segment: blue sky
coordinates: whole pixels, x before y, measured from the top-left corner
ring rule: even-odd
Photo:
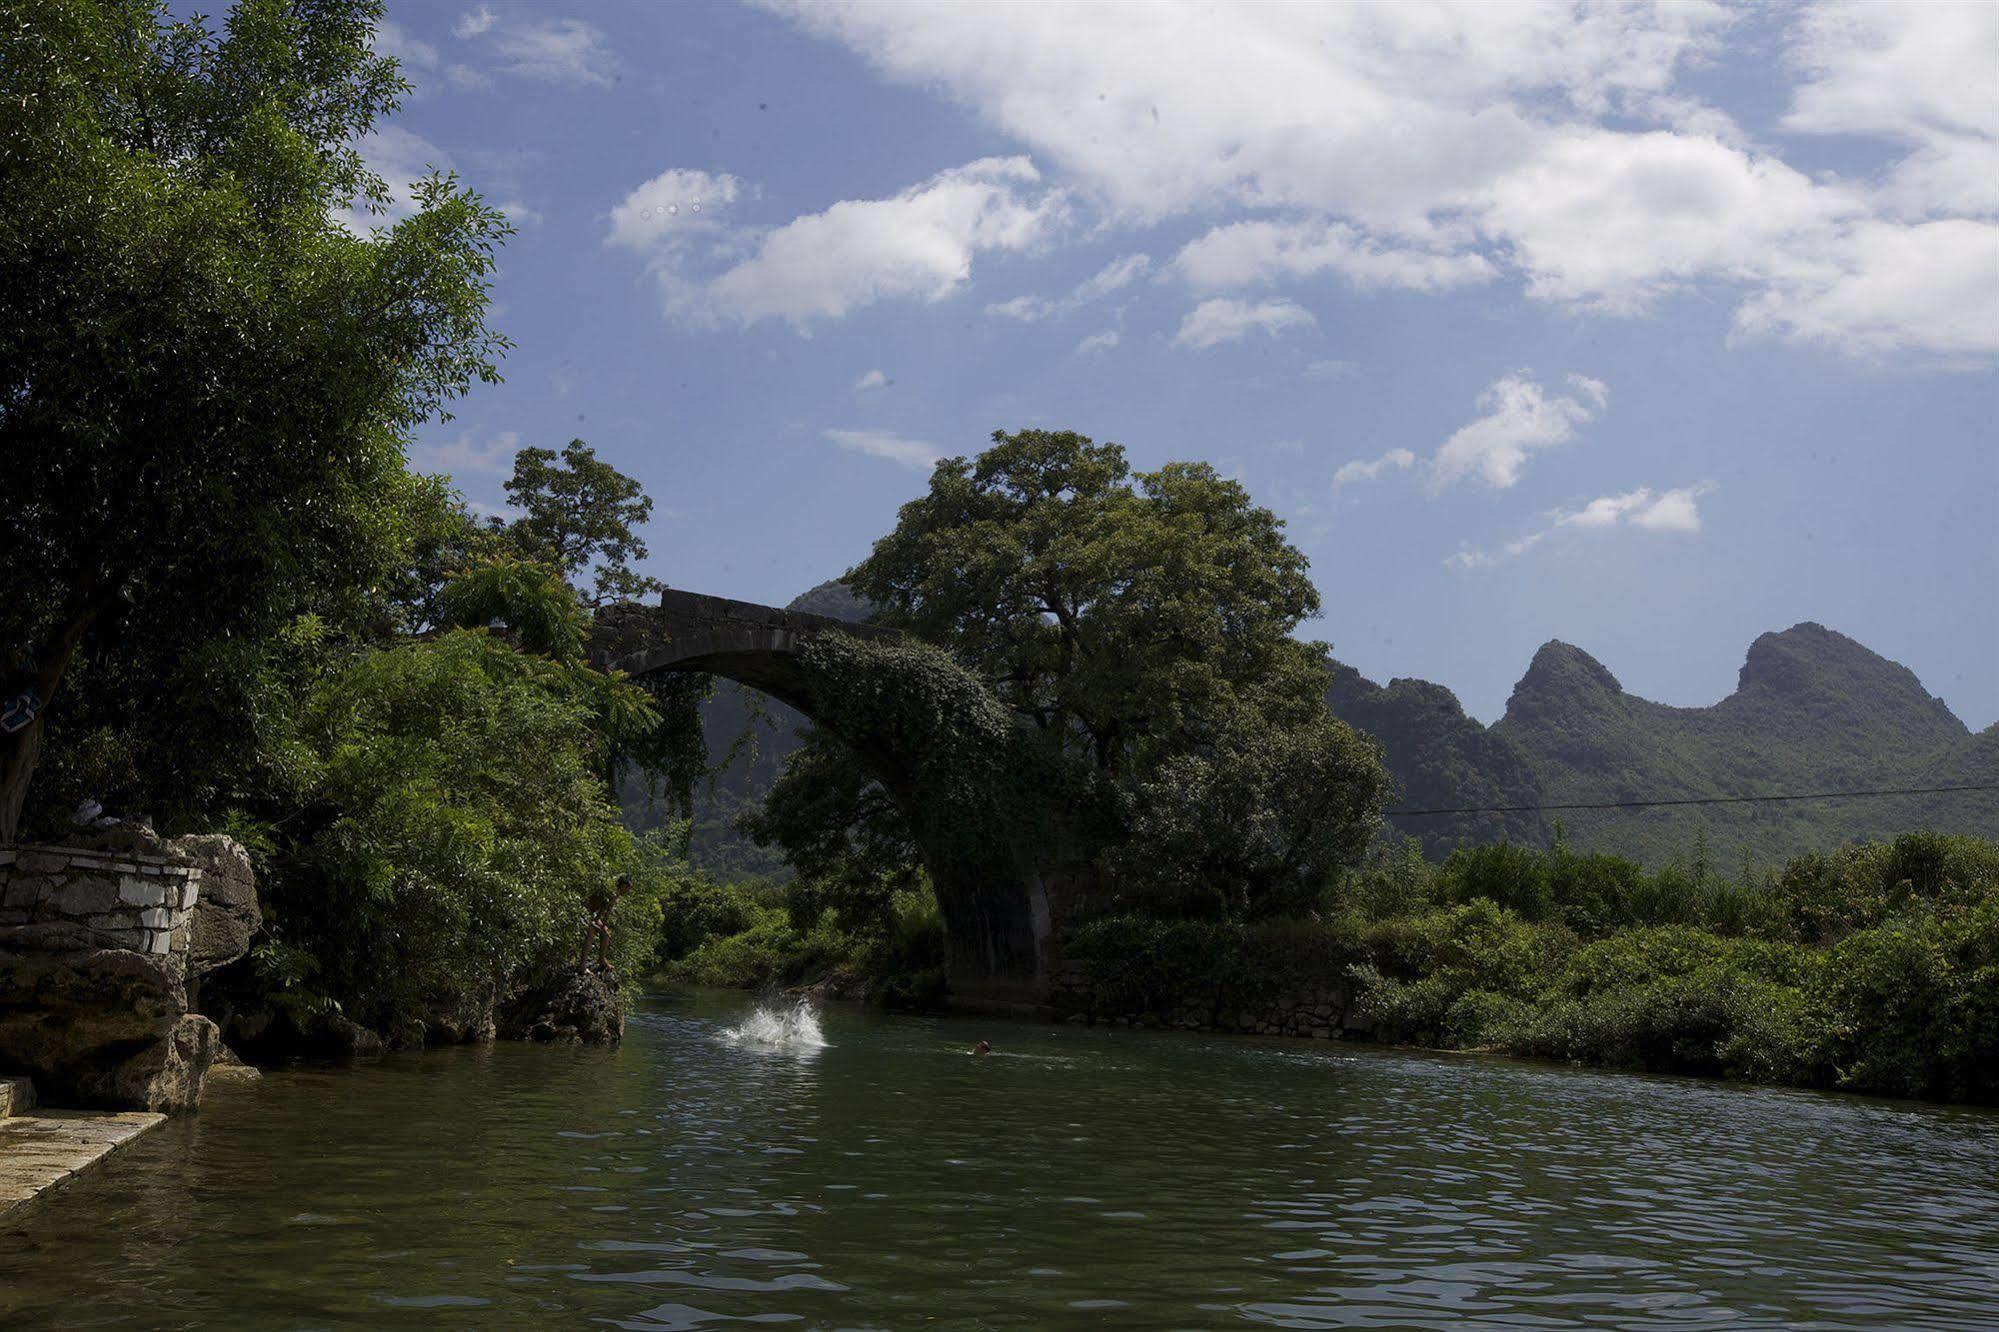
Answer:
[[[1999,6],[1423,5],[1321,7],[393,3],[376,43],[402,60],[416,93],[364,149],[393,186],[434,165],[458,171],[517,221],[496,285],[497,324],[517,342],[504,376],[418,435],[414,458],[494,506],[514,448],[584,438],[656,497],[651,568],[679,588],[780,603],[861,558],[940,455],[975,452],[994,428],[1065,427],[1124,444],[1139,467],[1200,457],[1239,477],[1310,557],[1326,615],[1307,629],[1370,676],[1436,679],[1490,721],[1541,641],[1578,643],[1640,695],[1687,705],[1721,698],[1756,633],[1816,619],[1908,664],[1974,728],[1999,714]]]

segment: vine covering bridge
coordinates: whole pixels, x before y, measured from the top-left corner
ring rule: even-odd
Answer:
[[[889,644],[902,642],[900,633],[880,626],[669,589],[656,604],[623,603],[606,607],[597,613],[591,653],[596,664],[636,677],[662,671],[707,673],[739,682],[792,706],[840,738],[863,759],[904,811],[934,887],[945,927],[950,985],[955,1002],[997,1007],[1036,1003],[1045,997],[1051,967],[1057,960],[1057,928],[1084,877],[1075,863],[1064,864],[1051,854],[1045,819],[1040,827],[1002,819],[942,818],[917,795],[924,757],[921,736],[905,727],[858,720],[856,710],[842,705],[854,682],[830,676],[806,648],[823,634]]]

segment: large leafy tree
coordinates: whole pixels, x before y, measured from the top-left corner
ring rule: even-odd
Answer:
[[[0,738],[0,842],[14,837],[51,711],[78,667],[115,695],[132,729],[178,728],[196,755],[187,702],[210,698],[241,661],[232,645],[265,640],[308,611],[334,622],[377,614],[434,499],[403,470],[400,442],[407,428],[494,371],[506,343],[484,322],[494,249],[508,232],[502,216],[447,176],[418,184],[413,214],[357,235],[335,216],[386,205],[388,194],[355,147],[405,90],[393,62],[371,52],[376,0],[242,0],[219,29],[146,0],[13,0],[0,11],[0,394],[7,522],[0,525],[0,640],[9,694],[31,690],[43,707],[35,722]],[[214,774],[175,774],[182,793]]]
[[[596,457],[594,450],[580,439],[572,439],[561,452],[535,447],[520,449],[504,489],[521,514],[512,520],[494,519],[496,527],[521,554],[551,563],[582,589],[586,574],[590,579],[588,594],[594,605],[616,600],[636,600],[665,586],[658,579],[638,573],[631,565],[646,558],[648,550],[639,530],[650,517],[653,503],[637,480]]]
[[[1098,861],[1114,884],[1117,903],[1165,914],[1250,915],[1307,909],[1338,866],[1357,860],[1376,824],[1388,781],[1377,748],[1328,713],[1326,653],[1293,633],[1319,606],[1304,556],[1285,540],[1281,521],[1204,463],[1178,463],[1134,473],[1120,447],[1064,431],[997,432],[985,453],[939,463],[926,495],[904,506],[897,525],[844,580],[886,622],[946,648],[987,683],[1019,721],[1087,780],[1048,800],[1076,804],[1087,789]],[[903,811],[860,779],[830,734],[815,733],[746,830],[783,850],[803,872],[836,882],[875,881],[906,838]]]
[[[1320,605],[1303,556],[1284,539],[1281,521],[1205,463],[1176,463],[1134,475],[1121,447],[1067,431],[995,432],[991,448],[971,459],[950,458],[936,467],[927,494],[903,506],[897,525],[844,580],[877,608],[877,618],[948,648],[987,679],[1015,711],[1112,777],[1134,777],[1165,756],[1211,737],[1216,723],[1245,699],[1293,715],[1316,707],[1324,688],[1315,653],[1290,635]]]

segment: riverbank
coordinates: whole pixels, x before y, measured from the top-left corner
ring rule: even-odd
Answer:
[[[23,1108],[0,1114],[0,1223],[14,1218],[21,1208],[63,1186],[116,1151],[167,1121],[164,1114],[138,1111],[116,1112]]]

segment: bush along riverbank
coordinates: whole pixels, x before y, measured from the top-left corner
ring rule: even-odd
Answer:
[[[1654,872],[1618,857],[1497,846],[1461,851],[1434,867],[1409,850],[1378,858],[1339,883],[1317,916],[1255,922],[1163,921],[1127,916],[1094,921],[1076,932],[1051,995],[1059,1017],[1110,1024],[1370,1040],[1561,1059],[1585,1064],[1947,1101],[1999,1103],[1999,843],[1919,832],[1885,843],[1796,858],[1771,875],[1718,878],[1700,860]]]
[[[719,883],[687,874],[660,901],[663,917],[657,980],[670,983],[765,991],[783,989],[822,998],[864,1001],[899,1010],[936,1011],[946,1006],[945,939],[935,897],[919,874],[913,885],[834,895],[810,881]]]

